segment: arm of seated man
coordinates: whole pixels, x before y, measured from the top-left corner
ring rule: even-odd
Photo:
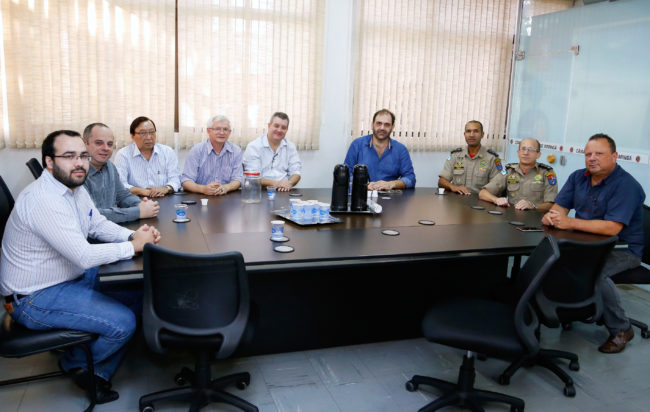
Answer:
[[[371,182],[367,185],[369,190],[378,190],[385,191],[395,189],[405,189],[406,187],[405,183],[401,179],[390,181],[386,181],[380,180],[375,182]]]
[[[442,177],[439,177],[438,186],[438,187],[442,187],[450,191],[460,194],[466,195],[470,195],[471,191],[467,188],[465,186],[452,184],[450,181]]]
[[[489,191],[486,189],[482,189],[479,193],[479,199],[482,200],[490,202],[495,204],[498,206],[509,207],[510,205],[506,197],[498,197],[494,195]],[[520,201],[518,204],[521,203]]]

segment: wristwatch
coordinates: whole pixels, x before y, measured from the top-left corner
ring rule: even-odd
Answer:
[[[175,191],[173,187],[174,186],[168,185],[164,186],[167,187],[169,189],[168,194],[174,193]]]
[[[133,232],[129,235],[128,240],[128,241],[132,241],[134,238],[135,232]]]

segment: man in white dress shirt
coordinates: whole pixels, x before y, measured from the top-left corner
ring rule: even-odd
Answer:
[[[133,143],[119,150],[114,163],[118,170],[123,185],[136,195],[154,198],[171,194],[180,189],[180,175],[177,156],[174,150],[168,146],[156,143],[156,127],[153,121],[146,117],[142,116],[135,119],[130,126],[130,132]]]
[[[288,191],[300,181],[301,163],[295,144],[285,139],[289,124],[289,118],[285,113],[277,112],[272,115],[268,128],[268,133],[261,136],[247,145],[243,158],[245,170],[259,171],[261,176],[261,182],[263,186],[276,186],[278,191]]]
[[[62,130],[49,134],[42,145],[43,163],[46,167],[42,175],[20,193],[8,220],[2,242],[2,258],[0,262],[0,291],[5,309],[17,323],[31,329],[74,329],[95,333],[99,336],[91,345],[97,387],[89,389],[89,377],[84,369],[86,357],[78,350],[68,351],[60,360],[60,367],[70,374],[78,385],[87,391],[96,390],[98,404],[116,400],[119,395],[111,389],[110,380],[124,353],[126,344],[134,333],[136,322],[134,313],[121,303],[93,289],[95,279],[83,274],[85,270],[123,259],[129,259],[149,242],[157,243],[161,234],[152,226],[143,225],[135,232],[107,220],[95,206],[83,185],[89,170],[89,156],[81,136],[76,131]],[[88,236],[107,243],[91,244],[87,241]]]

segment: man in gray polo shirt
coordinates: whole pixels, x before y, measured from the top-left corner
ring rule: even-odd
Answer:
[[[92,123],[86,127],[83,133],[83,139],[88,152],[91,157],[88,176],[84,185],[100,213],[112,222],[119,223],[154,217],[158,215],[159,209],[158,202],[146,198],[141,199],[124,187],[120,180],[116,167],[109,160],[113,152],[114,142],[114,135],[110,128],[102,123]]]

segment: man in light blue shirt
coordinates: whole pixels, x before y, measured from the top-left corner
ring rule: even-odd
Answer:
[[[391,139],[390,135],[394,127],[395,115],[387,109],[381,109],[373,115],[373,134],[357,138],[351,144],[345,159],[345,163],[351,172],[356,164],[367,164],[370,180],[368,190],[385,190],[413,188],[416,182],[416,178],[410,156],[406,147],[401,143]]]
[[[227,141],[232,131],[230,120],[226,116],[217,115],[210,118],[207,123],[207,131],[209,138],[205,141],[193,146],[185,162],[181,183],[185,191],[200,193],[207,195],[223,195],[233,190],[237,190],[241,185],[243,177],[242,150],[237,146]]]
[[[130,190],[133,194],[155,198],[171,194],[180,189],[180,175],[177,156],[174,150],[168,146],[156,143],[156,127],[151,119],[142,116],[135,119],[130,126],[130,134],[134,143],[119,150],[116,156],[115,163],[124,186]]]
[[[288,191],[300,181],[301,163],[295,144],[285,139],[289,123],[289,118],[285,113],[277,112],[272,115],[268,128],[268,133],[261,136],[247,145],[243,158],[246,170],[259,171],[261,175],[261,185],[266,186],[276,186],[278,191]]]

